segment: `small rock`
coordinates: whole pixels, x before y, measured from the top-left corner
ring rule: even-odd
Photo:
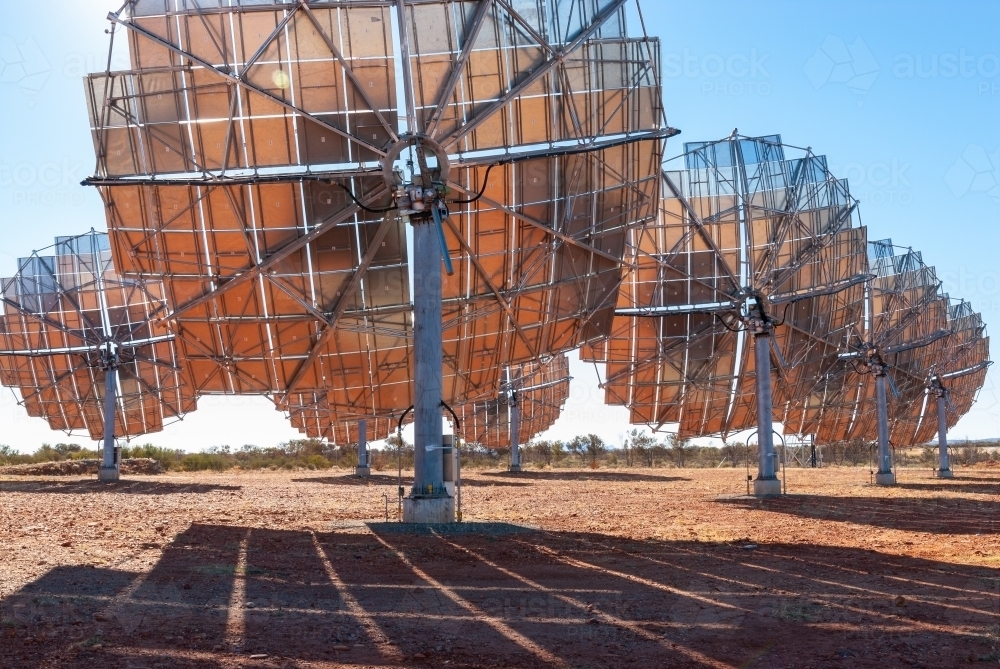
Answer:
[[[183,586],[184,591],[185,590],[189,590],[191,589],[191,585],[189,583],[185,583]]]
[[[63,547],[70,547],[72,546],[72,542],[70,541],[65,541],[60,544]]]
[[[266,654],[253,654],[249,656],[249,659],[254,660],[266,659],[269,656]]]
[[[103,645],[101,644],[96,644],[91,647],[92,650],[99,650],[103,649]]]
[[[907,605],[907,600],[902,596],[898,596],[895,600],[895,605],[898,607],[903,607]]]
[[[247,609],[251,609],[255,608],[256,604],[253,602],[248,602],[244,605]]]
[[[426,656],[422,653],[417,653],[413,655],[413,659],[425,659]]]
[[[593,625],[598,625],[599,623],[598,619],[594,618],[592,618],[588,620],[587,623]]]
[[[346,645],[340,644],[332,646],[332,649],[336,651],[349,651],[350,647]]]
[[[107,622],[109,618],[105,615],[100,613],[96,613],[93,615],[93,619],[98,622]]]
[[[752,550],[758,548],[757,544],[749,543],[751,544],[746,544],[740,547],[743,549],[746,550]]]

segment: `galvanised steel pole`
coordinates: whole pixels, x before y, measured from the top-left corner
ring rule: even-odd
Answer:
[[[443,385],[442,378],[442,263],[440,241],[433,219],[413,217],[412,222],[414,253],[414,349],[415,373],[414,386],[415,472],[413,494],[423,496],[444,495],[442,444],[443,431],[441,406]]]
[[[105,373],[104,435],[102,464],[99,471],[99,480],[111,482],[119,480],[120,476],[119,464],[116,460],[115,426],[117,409],[117,381],[116,366],[113,362],[108,364]]]
[[[367,422],[364,418],[358,421],[357,462],[356,475],[361,476],[368,476],[370,473],[370,466],[368,460],[367,435]]]
[[[512,393],[512,397],[509,405],[510,419],[509,423],[511,451],[511,462],[510,471],[515,472],[521,471],[521,455],[519,445],[519,405],[516,393]]]
[[[876,485],[894,485],[896,481],[892,468],[892,462],[889,441],[888,414],[887,405],[887,379],[884,366],[880,366],[875,370],[876,388],[878,454],[879,468],[876,474]]]
[[[947,439],[947,400],[946,393],[942,388],[936,392],[938,428],[939,450],[939,468],[936,475],[943,478],[953,478],[953,473],[950,467],[950,462]]]
[[[773,440],[772,395],[770,358],[771,334],[770,326],[764,324],[753,334],[754,342],[758,427],[759,463],[758,476],[754,483],[754,496],[765,496],[780,495],[782,486],[776,475]]]

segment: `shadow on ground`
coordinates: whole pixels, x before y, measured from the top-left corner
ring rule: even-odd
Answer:
[[[121,494],[149,495],[202,494],[218,491],[240,491],[242,486],[156,481],[146,481],[124,480],[113,483],[104,483],[93,480],[55,481],[51,480],[39,481],[9,481],[0,481],[0,492],[75,494],[100,493],[109,492]]]
[[[790,495],[780,497],[761,499],[749,497],[735,497],[719,499],[719,503],[737,505],[745,508],[785,514],[806,518],[839,521],[899,530],[940,534],[970,535],[1000,532],[1000,503],[948,497],[920,498],[839,497],[814,495]]]
[[[946,481],[921,483],[913,483],[905,482],[896,484],[898,488],[909,490],[941,492],[968,493],[994,495],[1000,495],[1000,481],[990,482],[979,479],[962,479],[954,478]]]
[[[1000,605],[997,571],[860,550],[808,545],[762,545],[750,551],[737,544],[630,540],[597,534],[547,532],[531,530],[415,534],[375,525],[327,534],[194,524],[169,545],[151,571],[143,575],[89,568],[57,568],[0,603],[0,666],[11,669],[45,666],[78,668],[179,667],[201,668],[315,666],[484,667],[697,667],[712,666],[823,667],[952,666],[956,659],[989,658],[997,652],[995,627]]]
[[[292,479],[296,483],[316,483],[330,485],[355,486],[366,486],[370,484],[381,486],[398,486],[398,479],[396,475],[373,474],[366,478],[349,475]],[[493,486],[516,487],[526,487],[531,485],[530,483],[500,480],[486,480],[467,478],[463,476],[462,485],[466,487],[488,487]],[[413,483],[412,476],[403,476],[402,484],[408,492]]]
[[[686,478],[658,475],[594,470],[595,471],[569,471],[565,472],[553,471],[491,472],[482,472],[482,476],[505,479],[564,481],[591,481],[614,482],[667,482],[690,481]]]

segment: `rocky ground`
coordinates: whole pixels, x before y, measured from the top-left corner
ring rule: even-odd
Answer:
[[[0,477],[0,667],[205,668],[260,667],[948,667],[1000,662],[1000,471],[971,469],[950,482],[932,479],[928,470],[902,470],[896,489],[872,488],[867,469],[788,470],[788,497],[762,501],[747,498],[743,470],[546,470],[521,473],[467,472],[463,498],[466,523],[452,531],[408,532],[394,521],[396,479],[382,473],[363,483],[343,471],[137,476],[107,487],[87,478]]]

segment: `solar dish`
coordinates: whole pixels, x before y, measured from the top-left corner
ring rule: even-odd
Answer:
[[[506,369],[498,397],[487,400],[468,404],[456,410],[462,425],[461,431],[466,441],[479,443],[494,448],[508,445],[511,449],[511,465],[515,470],[521,466],[519,447],[550,428],[560,415],[570,392],[569,360],[565,354],[560,354],[543,363],[527,363]]]
[[[711,143],[688,143],[681,158],[666,163],[661,176],[663,197],[658,219],[632,231],[629,252],[633,265],[624,282],[610,340],[584,352],[584,357],[606,364],[605,390],[607,403],[629,407],[633,423],[650,425],[655,431],[675,423],[681,437],[728,434],[758,426],[762,457],[760,479],[775,485],[772,452],[771,366],[778,370],[777,405],[807,383],[810,374],[839,351],[837,339],[856,319],[867,274],[865,259],[865,229],[857,224],[857,203],[844,183],[829,172],[824,156],[783,144],[779,136],[749,137],[734,135]]]
[[[625,2],[545,2],[549,11],[521,13],[503,2],[401,3],[402,16],[393,2],[233,3],[233,7],[132,1],[113,19],[127,36],[133,71],[91,75],[88,88],[98,163],[97,185],[105,199],[116,255],[129,272],[164,276],[178,333],[201,392],[276,393],[341,388],[333,404],[345,411],[378,415],[410,406],[412,311],[405,225],[399,217],[365,210],[392,206],[381,160],[413,145],[406,137],[427,137],[450,163],[451,214],[444,231],[456,272],[444,283],[445,401],[456,402],[495,391],[503,363],[529,360],[603,336],[610,326],[627,229],[655,212],[656,172],[662,129],[654,39],[627,37]],[[398,83],[412,89],[413,109],[400,110]]]
[[[377,417],[340,414],[330,408],[329,400],[326,393],[296,393],[286,399],[286,403],[279,405],[278,409],[287,414],[293,427],[309,438],[325,440],[331,444],[342,445],[357,444],[361,436],[366,443],[385,439],[397,432],[398,420],[392,417]],[[360,434],[360,425],[363,420],[365,427],[365,435]]]
[[[943,478],[953,477],[948,448],[947,432],[970,410],[984,384],[988,368],[992,364],[989,358],[989,340],[980,314],[975,312],[968,302],[961,300],[950,302],[948,311],[949,336],[945,338],[932,368],[923,403],[918,407],[910,407],[910,415],[917,413],[915,443],[927,443],[936,431],[938,439],[939,461],[936,475]]]
[[[655,217],[662,141],[675,132],[664,124],[658,75],[659,43],[645,36],[636,0],[549,0],[528,4],[489,0],[243,1],[200,3],[132,0],[109,18],[128,46],[131,69],[91,75],[87,89],[98,166],[93,183],[104,197],[116,260],[128,271],[164,277],[173,322],[199,392],[269,394],[282,401],[296,393],[327,392],[337,413],[383,416],[415,406],[418,490],[441,490],[438,464],[424,477],[424,448],[441,449],[440,404],[458,405],[495,394],[502,369],[604,338],[610,331],[630,229]],[[447,280],[431,265],[445,261]]]
[[[887,484],[894,482],[890,446],[914,445],[921,413],[913,408],[922,406],[932,370],[941,357],[950,334],[948,297],[939,292],[940,285],[933,267],[926,266],[919,252],[894,246],[890,240],[869,243],[869,261],[872,277],[866,284],[866,312],[844,342],[844,351],[839,354],[840,364],[821,378],[813,394],[823,396],[823,402],[807,410],[799,428],[805,433],[814,433],[821,442],[857,439],[876,439],[879,446],[879,482]]]
[[[88,434],[93,440],[105,439],[105,469],[117,469],[116,463],[106,459],[114,454],[114,437],[129,438],[156,432],[196,408],[195,392],[185,373],[174,336],[165,326],[154,323],[166,310],[161,282],[121,277],[114,267],[107,234],[93,232],[75,237],[58,237],[53,247],[18,261],[19,270],[14,277],[2,279],[4,309],[0,322],[0,382],[17,390],[30,416],[44,418],[53,429]]]

